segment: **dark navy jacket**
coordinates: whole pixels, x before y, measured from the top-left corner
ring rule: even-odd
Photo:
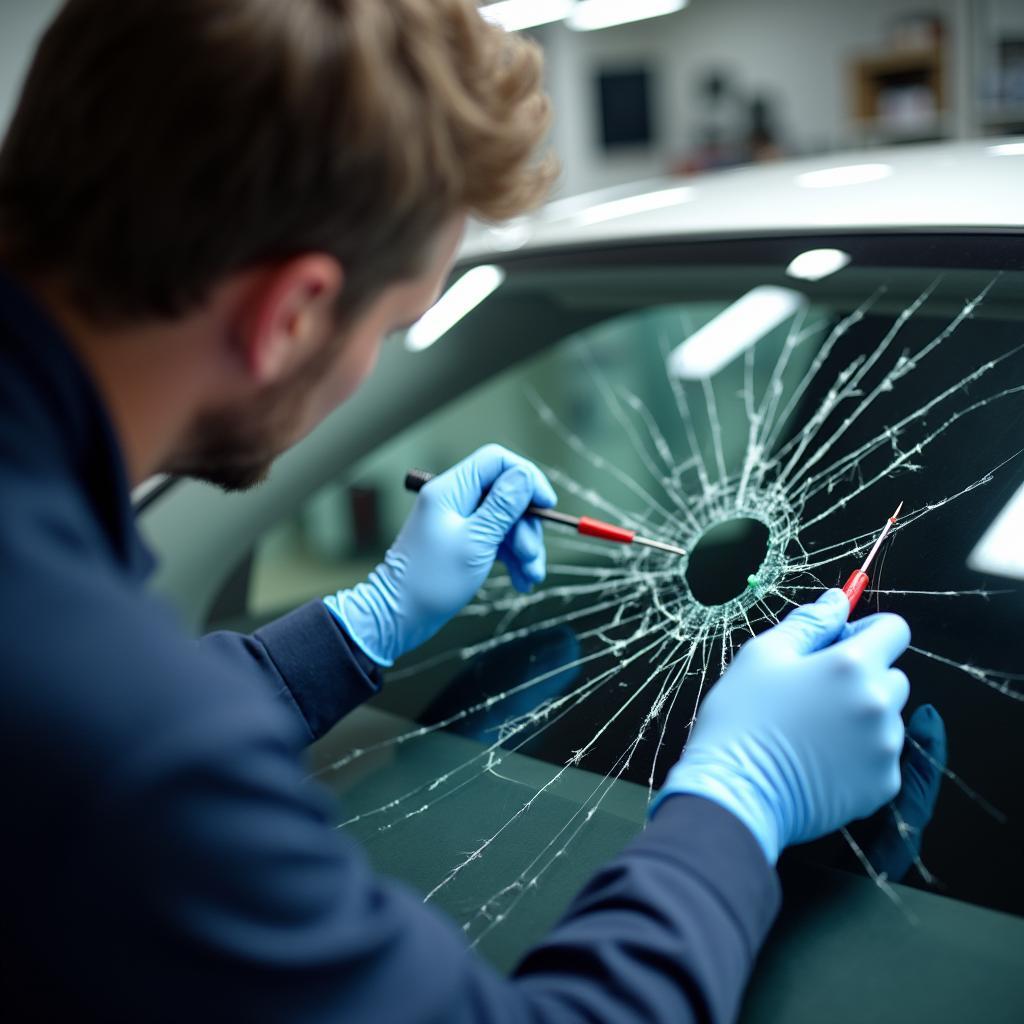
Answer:
[[[0,280],[0,727],[0,805],[3,855],[0,1018],[81,1021],[225,1021],[353,1024],[499,1022],[643,1022],[728,1021],[736,1016],[743,986],[778,905],[778,885],[755,840],[736,819],[710,802],[689,796],[667,799],[646,831],[590,882],[551,933],[507,979],[466,949],[460,930],[404,886],[375,876],[358,847],[328,825],[324,795],[305,777],[302,749],[373,692],[379,683],[324,608],[315,602],[247,637],[221,633],[196,644],[142,585],[151,565],[133,526],[127,481],[115,437],[95,389],[53,325],[10,281]]]

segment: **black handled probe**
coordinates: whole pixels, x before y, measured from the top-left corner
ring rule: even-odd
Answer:
[[[634,531],[590,517],[577,517],[553,510],[530,505],[524,514],[573,528],[582,535],[619,543],[629,544],[633,543],[683,557],[687,554],[684,548],[640,536]],[[434,477],[434,474],[414,468],[405,475],[405,486],[408,491],[417,492]]]

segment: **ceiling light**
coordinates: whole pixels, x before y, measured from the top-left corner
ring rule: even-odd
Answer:
[[[488,265],[473,268],[460,277],[439,300],[408,332],[405,342],[406,348],[411,351],[421,351],[429,347],[447,333],[495,291],[505,281],[506,273],[501,267]]]
[[[675,13],[687,6],[688,0],[580,0],[568,16],[567,23],[570,28],[579,31],[592,31],[626,23]]]
[[[829,248],[807,250],[794,258],[787,267],[786,274],[800,280],[818,281],[843,269],[851,262],[851,256],[842,250]]]
[[[968,567],[979,572],[1017,579],[1024,579],[1024,486],[1022,486],[993,521],[969,556],[967,562]]]
[[[628,197],[599,204],[583,211],[575,217],[581,225],[590,225],[636,214],[658,210],[681,204],[692,199],[694,195],[694,189],[687,185]]]
[[[1001,156],[1024,156],[1024,142],[1017,142],[1015,143],[1007,143],[994,145],[987,147],[987,152],[992,155]]]
[[[893,169],[890,165],[882,163],[867,163],[835,167],[803,173],[797,176],[796,183],[802,188],[819,188],[840,187],[868,183],[883,179],[893,174]]]
[[[806,301],[803,294],[794,290],[773,286],[760,286],[754,288],[693,334],[668,355],[668,372],[679,379],[697,380],[710,378],[739,355],[796,313]]]
[[[571,11],[574,5],[573,0],[502,0],[502,2],[488,4],[480,8],[480,14],[487,20],[510,32],[521,30],[563,20]]]

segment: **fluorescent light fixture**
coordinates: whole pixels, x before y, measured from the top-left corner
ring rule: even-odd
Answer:
[[[890,165],[882,163],[864,163],[836,167],[803,173],[797,176],[796,183],[802,188],[820,188],[841,187],[868,183],[888,178],[894,171]]]
[[[689,0],[580,0],[567,18],[568,27],[577,31],[590,31],[608,28],[617,25],[675,13],[685,8]]]
[[[487,20],[510,32],[521,30],[563,20],[573,10],[574,0],[502,0],[502,2],[488,4],[480,8],[480,14]]]
[[[794,258],[787,267],[786,274],[800,280],[818,281],[843,269],[851,262],[851,256],[842,250],[829,248],[807,250]]]
[[[794,290],[773,286],[760,286],[754,288],[693,334],[668,355],[668,372],[677,378],[688,380],[698,380],[710,378],[739,355],[796,313],[806,301],[803,294]]]
[[[595,205],[579,213],[576,218],[580,225],[591,225],[636,214],[664,209],[690,201],[694,195],[694,189],[689,186],[681,186],[632,196]]]
[[[1024,486],[1022,486],[997,516],[968,557],[967,564],[969,568],[980,572],[1017,579],[1024,579]]]
[[[992,155],[999,156],[1024,156],[1024,142],[1017,142],[1015,143],[1007,143],[994,145],[987,147],[987,152]]]
[[[496,290],[505,280],[506,272],[498,266],[487,265],[473,268],[460,277],[439,300],[408,332],[405,342],[406,348],[411,351],[421,351],[429,347],[446,334]]]

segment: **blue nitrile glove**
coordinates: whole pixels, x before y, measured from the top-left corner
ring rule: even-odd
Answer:
[[[909,646],[910,632],[904,620],[892,614],[872,615],[847,626],[848,602],[840,590],[829,590],[815,603],[794,610],[783,622],[748,642],[704,701],[680,761],[670,772],[658,800],[679,792],[704,796],[729,810],[751,830],[773,865],[785,846],[814,839],[869,814],[898,793],[904,730],[900,712],[910,692],[906,675],[890,666]]]
[[[524,593],[546,576],[546,558],[541,522],[533,517],[521,519],[529,504],[550,508],[557,500],[551,485],[536,465],[493,443],[484,447],[422,487],[410,516],[385,558],[365,582],[323,600],[361,650],[383,667],[430,638],[472,599],[498,559],[505,563],[514,586]]]

